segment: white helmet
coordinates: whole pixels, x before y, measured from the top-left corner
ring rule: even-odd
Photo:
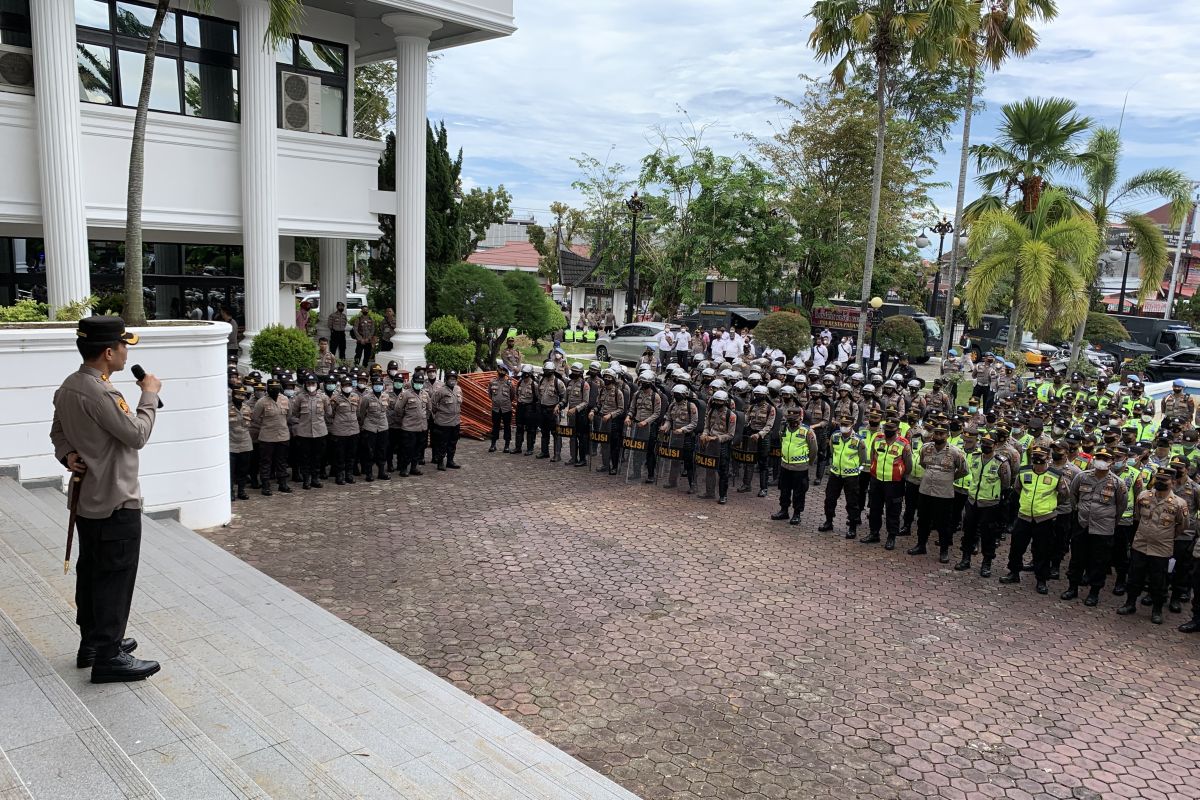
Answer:
[[[678,384],[673,387],[672,392],[674,396],[686,398],[690,393],[688,387],[684,384]]]
[[[782,382],[778,380],[772,380],[767,384],[767,388],[772,391],[777,391],[781,390],[782,386]]]
[[[638,375],[639,380],[653,381],[655,378],[655,373],[650,370],[642,370]]]
[[[750,385],[747,381],[743,380],[738,380],[733,386],[734,391],[740,393],[748,391],[750,389]]]
[[[761,384],[754,387],[752,391],[752,394],[757,397],[765,397],[769,395],[769,390],[767,386]]]
[[[726,381],[720,378],[715,378],[710,382],[709,386],[714,390],[723,390],[727,388],[727,384]]]
[[[866,383],[862,388],[863,393],[874,393],[875,389],[874,385],[870,383]]]
[[[856,372],[851,375],[851,380],[863,381],[866,378],[862,372]]]
[[[570,366],[571,371],[582,371],[583,367],[582,363],[577,361],[578,362],[573,362]]]
[[[794,380],[794,384],[799,387],[803,387],[807,385],[807,380],[804,375],[797,375]]]
[[[800,374],[798,370],[794,368],[786,369],[787,376],[791,377],[795,377]]]
[[[552,361],[548,361],[543,364],[543,369],[546,371],[552,371],[555,369],[555,365]]]
[[[797,391],[795,387],[788,385],[781,388],[781,394],[785,396],[792,396],[797,395]]]
[[[533,369],[532,365],[528,364],[523,364],[521,370],[522,374],[528,374],[532,373]]]
[[[838,391],[845,391],[849,392],[852,388],[849,383],[841,383],[838,387]]]
[[[600,361],[596,360],[592,360],[589,364],[589,369],[595,369],[599,370],[601,367]]]
[[[729,398],[727,392],[723,390],[718,390],[712,395],[711,399],[712,401],[727,402]]]
[[[706,367],[702,372],[702,376],[705,378],[715,378],[716,374],[715,370],[710,367]]]
[[[894,380],[888,379],[883,384],[883,388],[889,388],[893,389],[897,388],[897,384]]]
[[[762,381],[762,376],[758,371],[749,373],[748,380],[753,381]]]
[[[908,381],[907,386],[912,389],[919,389],[921,385],[920,380],[914,378]]]

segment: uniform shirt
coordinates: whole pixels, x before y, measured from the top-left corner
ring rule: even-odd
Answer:
[[[370,315],[364,312],[359,314],[354,324],[355,340],[364,343],[369,343],[375,335],[375,324]]]
[[[344,312],[334,311],[329,314],[328,319],[328,325],[330,330],[336,332],[345,332],[347,328],[348,322],[347,316]]]
[[[620,389],[615,383],[605,383],[602,387],[597,397],[596,402],[597,409],[602,415],[615,414],[624,410],[624,396]]]
[[[662,428],[665,432],[683,434],[694,433],[699,423],[699,413],[696,404],[690,400],[675,400],[668,408]]]
[[[393,402],[393,398],[382,394],[377,396],[372,392],[368,392],[360,396],[357,415],[361,431],[367,433],[377,433],[387,430],[389,426],[388,412]]]
[[[543,376],[537,388],[537,398],[540,405],[551,407],[557,406],[566,396],[566,385],[557,374]]]
[[[315,366],[316,373],[320,375],[328,375],[336,368],[337,358],[333,352],[328,351],[324,353],[318,353]]]
[[[661,417],[662,409],[662,398],[652,387],[648,390],[640,390],[636,392],[631,403],[632,422],[636,423],[647,422],[648,426],[653,424]]]
[[[536,395],[536,386],[531,377],[524,377],[518,381],[516,392],[516,396],[518,404],[528,404],[533,403]]]
[[[492,402],[492,411],[502,413],[511,412],[514,394],[512,382],[508,377],[496,377],[489,384],[488,392]]]
[[[231,400],[228,406],[229,434],[229,453],[236,453],[249,452],[253,450],[253,443],[250,433],[251,418],[252,410],[244,400],[239,409]]]
[[[234,350],[239,349],[239,329],[235,318],[231,318],[227,320],[221,320],[232,326],[229,334],[228,345],[228,350]]]
[[[1123,482],[1110,469],[1102,477],[1094,470],[1088,470],[1075,476],[1071,482],[1072,502],[1077,511],[1078,524],[1091,534],[1107,536],[1113,535],[1116,523],[1123,513],[1127,502],[1127,492]]]
[[[714,437],[719,443],[724,444],[732,441],[736,428],[736,416],[733,410],[728,407],[722,408],[710,407],[706,415],[703,434],[710,437]]]
[[[1186,421],[1192,419],[1194,402],[1190,396],[1185,393],[1181,393],[1177,395],[1172,391],[1163,398],[1161,402],[1161,410],[1164,417],[1179,417]]]
[[[434,424],[441,426],[458,426],[461,422],[462,390],[457,384],[451,387],[443,383],[436,388],[431,394],[431,413]]]
[[[290,441],[290,433],[288,421],[290,412],[289,398],[280,393],[273,401],[268,395],[256,403],[252,411],[251,428],[252,434],[257,441],[268,443],[278,443]]]
[[[523,361],[523,357],[519,349],[514,348],[505,348],[501,353],[501,360],[512,373],[520,370]]]
[[[303,438],[319,438],[328,435],[326,418],[328,414],[329,400],[322,392],[316,392],[310,394],[304,392],[290,399],[289,422],[293,435]]]
[[[1067,461],[1061,464],[1051,462],[1051,468],[1057,471],[1061,474],[1063,483],[1069,488],[1077,476],[1084,471],[1070,461]],[[1060,495],[1060,500],[1057,509],[1057,514],[1069,514],[1074,508],[1072,496],[1069,491],[1064,495]]]
[[[775,407],[767,400],[751,404],[746,413],[745,436],[748,437],[753,434],[758,434],[760,440],[765,440],[771,433],[775,426],[775,422],[777,417]]]
[[[428,429],[428,406],[424,395],[413,390],[410,385],[397,397],[391,413],[400,420],[401,429],[408,432],[420,432]]]
[[[1196,538],[1196,515],[1200,507],[1200,485],[1188,478],[1183,484],[1175,487],[1174,491],[1177,496],[1184,500],[1188,511],[1188,522],[1183,532],[1177,535],[1177,541],[1190,542]]]
[[[1146,490],[1139,495],[1136,501],[1135,517],[1138,525],[1132,545],[1133,549],[1148,556],[1168,558],[1173,555],[1175,539],[1184,531],[1187,519],[1187,503],[1172,492],[1165,497],[1160,497],[1154,490]]]
[[[805,409],[808,425],[816,431],[820,431],[829,427],[828,424],[831,414],[831,408],[829,403],[823,397],[810,399],[805,405]]]
[[[330,402],[327,413],[328,430],[332,436],[356,436],[360,431],[358,416],[358,407],[361,400],[361,396],[353,392],[347,396],[338,390],[329,398]]]
[[[590,404],[591,388],[588,382],[582,376],[570,379],[567,384],[565,403],[573,413],[583,412]]]
[[[920,451],[920,464],[924,471],[919,488],[920,494],[933,497],[949,499],[954,497],[954,481],[966,473],[966,463],[964,453],[958,448],[947,444],[939,450],[936,444],[931,442],[924,445]]]
[[[56,458],[65,465],[67,454],[76,452],[87,466],[87,473],[79,487],[78,516],[90,519],[105,519],[119,508],[140,508],[141,504],[137,451],[143,447],[150,436],[156,416],[158,397],[156,393],[142,391],[135,413],[130,411],[125,399],[105,375],[88,366],[81,366],[78,371],[68,376],[54,395],[54,413],[50,433]]]

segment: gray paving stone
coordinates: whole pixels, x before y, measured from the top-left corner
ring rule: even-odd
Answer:
[[[234,760],[242,756],[265,748],[278,743],[278,738],[252,724],[243,717],[231,713],[228,699],[213,699],[191,706],[186,712],[195,725]]]
[[[0,748],[10,751],[32,744],[61,737],[73,731],[43,692],[34,679],[28,678],[8,685],[0,695],[0,720],[5,720],[0,726]]]
[[[0,751],[0,800],[32,800],[32,796],[29,791],[2,749]]]
[[[124,793],[97,762],[75,733],[68,733],[19,748],[5,749],[9,759],[31,794],[39,800],[126,800]]]
[[[309,707],[301,706],[294,709],[285,709],[267,717],[268,722],[280,731],[299,748],[320,763],[330,762],[358,748],[346,747],[344,742],[336,741],[325,734],[320,727],[308,718],[302,712]],[[332,734],[334,725],[328,729]]]
[[[241,795],[235,794],[185,743],[177,741],[133,755],[133,760],[147,777],[160,791],[164,796],[174,798],[203,798],[207,800],[240,800]]]
[[[93,698],[86,706],[128,755],[133,756],[139,753],[178,742],[179,738],[175,731],[166,725],[154,710],[146,706],[138,693],[131,692]]]
[[[275,746],[248,754],[236,759],[238,765],[274,800],[300,800],[320,796],[318,786],[311,778],[295,768],[293,762]],[[353,796],[350,792],[343,793],[348,798]]]

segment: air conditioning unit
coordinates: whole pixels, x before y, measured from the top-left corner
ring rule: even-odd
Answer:
[[[31,49],[17,46],[0,44],[0,90],[10,91],[28,94],[34,94],[34,81],[32,53]]]
[[[280,284],[307,284],[311,283],[311,264],[307,262],[285,260],[280,262]]]
[[[280,78],[280,91],[282,110],[282,123],[285,130],[321,133],[321,112],[320,108],[321,82],[319,78],[283,71]]]

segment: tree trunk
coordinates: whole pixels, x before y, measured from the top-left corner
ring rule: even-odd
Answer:
[[[1009,333],[1006,348],[1006,357],[1013,358],[1018,345],[1022,338],[1022,307],[1018,299],[1019,295],[1021,278],[1019,265],[1014,264],[1013,298],[1009,321]]]
[[[876,91],[877,113],[877,134],[875,156],[872,177],[872,194],[864,259],[864,270],[857,341],[859,370],[863,369],[862,349],[866,342],[867,322],[867,311],[871,293],[881,199],[887,116],[885,104],[885,96],[886,64],[881,60],[877,60],[877,80]]]
[[[146,46],[143,75],[132,133],[128,175],[126,232],[125,241],[125,264],[123,280],[124,301],[123,316],[126,323],[131,326],[144,325],[146,321],[143,292],[143,265],[142,210],[143,197],[145,132],[155,63],[155,53],[161,30],[169,5],[168,0],[159,0],[155,9],[155,15]]]
[[[968,168],[970,135],[977,66],[973,64],[968,75],[966,102],[964,114],[962,144],[961,149],[951,254],[948,270],[948,289],[946,299],[941,357],[945,359],[953,341],[954,317],[953,297],[957,279],[957,265],[959,252]]]

